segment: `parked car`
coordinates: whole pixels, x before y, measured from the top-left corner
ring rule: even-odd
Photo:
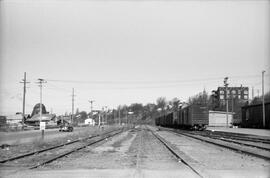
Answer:
[[[61,131],[64,132],[72,132],[73,131],[73,127],[69,124],[63,124],[65,125],[61,125],[59,129],[60,133]]]

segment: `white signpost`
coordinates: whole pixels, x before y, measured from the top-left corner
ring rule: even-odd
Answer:
[[[42,132],[42,140],[44,140],[44,135],[46,124],[46,122],[40,122],[40,129]]]
[[[40,130],[45,130],[46,124],[46,122],[40,122]]]

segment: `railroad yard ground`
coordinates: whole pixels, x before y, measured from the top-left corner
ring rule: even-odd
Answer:
[[[29,170],[18,162],[5,164],[0,165],[1,176],[4,177],[63,177],[120,177],[253,177],[269,177],[270,164],[269,160],[258,158],[217,146],[184,136],[179,135],[163,130],[158,129],[152,126],[136,126],[135,128],[124,131],[112,137],[107,138],[102,141],[84,148],[71,154],[34,169]],[[91,131],[76,133],[76,138],[85,136],[90,134],[96,134],[114,129],[117,127],[108,127],[102,130],[93,127]],[[159,137],[164,140],[180,156],[182,160],[176,158],[157,137]],[[7,150],[1,149],[1,155],[8,151],[13,154],[19,150]],[[21,152],[25,152],[32,147],[25,146],[28,144],[22,144],[24,147]],[[24,159],[24,164],[29,163],[36,159],[32,158],[31,160]],[[48,141],[48,145],[54,143],[58,143],[53,139]],[[8,154],[0,159],[12,156]],[[53,154],[49,152],[45,155]],[[62,137],[66,139],[69,137]]]
[[[27,131],[7,132],[0,132],[0,145],[4,144],[13,145],[28,143],[30,143],[40,139],[41,135],[41,131],[39,130],[27,130]],[[56,138],[60,138],[75,135],[73,134],[87,133],[91,133],[98,130],[97,127],[92,127],[88,126],[90,127],[75,127],[74,131],[72,132],[63,132],[59,133],[59,128],[51,129],[46,129],[45,132],[45,138],[44,136],[45,141],[48,141]]]

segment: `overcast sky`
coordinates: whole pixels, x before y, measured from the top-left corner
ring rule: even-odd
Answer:
[[[35,82],[40,78],[47,80],[43,89],[43,100],[47,110],[60,114],[71,111],[71,100],[72,88],[75,88],[75,108],[90,111],[89,99],[95,100],[94,109],[99,109],[103,106],[113,108],[123,104],[155,102],[157,97],[164,96],[168,99],[177,97],[184,101],[200,92],[205,88],[209,93],[218,86],[222,86],[224,77],[229,76],[229,86],[242,86],[254,87],[255,95],[261,92],[261,71],[266,69],[266,91],[269,91],[270,53],[270,1],[234,0],[207,1],[139,0],[110,0],[106,1],[84,0],[79,1],[71,0],[1,0],[0,6],[0,114],[11,114],[22,111],[22,100],[23,86],[20,82],[23,77],[24,72],[27,72],[27,80],[32,83],[27,85],[26,102],[26,113],[31,113],[34,105],[39,102],[39,88]]]

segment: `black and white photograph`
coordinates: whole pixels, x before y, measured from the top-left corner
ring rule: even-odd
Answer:
[[[0,177],[7,178],[171,178],[270,178],[270,0],[0,0]]]

